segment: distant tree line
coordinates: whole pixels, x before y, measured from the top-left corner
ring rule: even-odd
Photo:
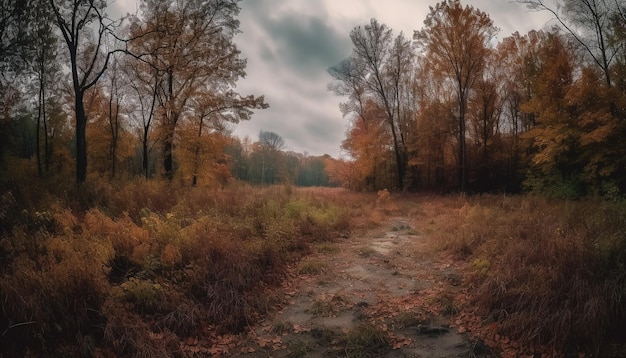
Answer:
[[[237,179],[257,185],[289,184],[306,187],[315,186],[332,186],[326,173],[326,163],[332,158],[328,155],[314,156],[284,150],[285,143],[282,137],[272,131],[261,131],[257,142],[251,143],[248,137],[241,140],[234,138],[230,145],[226,147],[225,151],[231,159],[231,174]]]

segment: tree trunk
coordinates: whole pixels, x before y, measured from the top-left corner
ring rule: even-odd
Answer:
[[[142,169],[144,173],[146,179],[149,179],[149,167],[148,146],[148,129],[144,126],[142,145]]]
[[[87,119],[83,103],[84,91],[75,91],[75,101],[76,123],[76,180],[79,185],[86,181],[87,169],[87,155],[86,132]]]
[[[459,185],[461,193],[465,193],[466,189],[467,179],[467,168],[466,151],[465,134],[466,130],[465,126],[465,122],[466,102],[465,96],[462,92],[459,97],[459,161]]]
[[[173,147],[173,131],[168,130],[163,143],[164,159],[163,166],[164,164],[165,176],[170,182],[173,178],[173,157],[172,153]]]
[[[40,137],[41,130],[42,112],[44,111],[43,106],[43,84],[41,81],[40,84],[38,102],[38,112],[36,124],[36,154],[37,164],[38,176],[41,178],[43,175],[42,170],[41,155],[40,150],[41,152]]]
[[[174,134],[176,123],[172,109],[174,99],[173,84],[173,71],[170,67],[167,72],[168,74],[167,78],[168,84],[167,101],[168,101],[165,115],[166,131],[164,142],[164,169],[166,178],[171,181],[173,178],[173,148]]]
[[[43,123],[44,145],[44,158],[45,172],[49,174],[50,167],[51,155],[51,151],[49,142],[48,131],[47,121],[46,102],[45,87],[42,93],[43,97],[42,98],[42,115]]]
[[[113,94],[110,95],[109,102],[109,117],[111,137],[110,150],[111,172],[111,179],[114,179],[116,175],[116,164],[117,150],[119,134],[119,98],[116,98],[115,109],[115,113],[113,113]]]
[[[403,181],[405,173],[405,167],[399,145],[395,128],[393,121],[390,123],[392,135],[394,143],[394,150],[396,159],[397,167],[398,179],[397,177],[398,183],[398,189],[403,191]]]

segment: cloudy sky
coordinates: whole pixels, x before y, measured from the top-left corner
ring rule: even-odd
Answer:
[[[436,4],[436,0],[243,0],[240,4],[241,33],[235,39],[243,56],[248,59],[247,76],[239,82],[237,89],[241,94],[264,95],[271,108],[255,112],[251,120],[237,125],[233,133],[241,137],[248,136],[256,142],[260,130],[272,131],[284,138],[287,150],[314,155],[329,154],[334,157],[342,156],[340,146],[348,127],[348,121],[339,110],[339,104],[343,99],[328,91],[327,86],[332,80],[326,70],[351,54],[352,48],[348,33],[355,27],[365,25],[373,18],[393,29],[395,36],[402,30],[407,38],[412,38],[413,31],[421,29],[430,7]],[[540,29],[550,21],[548,14],[529,11],[522,5],[506,0],[464,0],[462,4],[469,4],[489,14],[497,27],[501,29],[499,39],[518,31],[523,34],[532,29]],[[129,0],[118,0],[113,5],[133,13],[134,7]]]

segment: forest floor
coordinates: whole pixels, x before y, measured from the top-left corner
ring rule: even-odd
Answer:
[[[313,253],[293,268],[283,287],[286,300],[279,310],[265,318],[244,335],[218,340],[211,351],[218,355],[242,357],[484,357],[494,356],[481,341],[469,338],[458,319],[460,313],[455,303],[463,294],[462,263],[435,249],[420,231],[412,227],[410,218],[403,216],[391,217],[379,228],[345,238],[339,238],[333,242],[315,244]]]

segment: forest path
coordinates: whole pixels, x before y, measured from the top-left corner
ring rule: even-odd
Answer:
[[[385,225],[366,234],[315,245],[315,252],[300,262],[285,285],[288,300],[282,309],[258,324],[230,351],[229,356],[246,357],[486,357],[491,356],[481,343],[473,341],[450,326],[450,320],[457,312],[454,302],[457,294],[461,293],[462,278],[454,261],[436,252],[416,229],[412,228],[408,217],[391,217]]]

